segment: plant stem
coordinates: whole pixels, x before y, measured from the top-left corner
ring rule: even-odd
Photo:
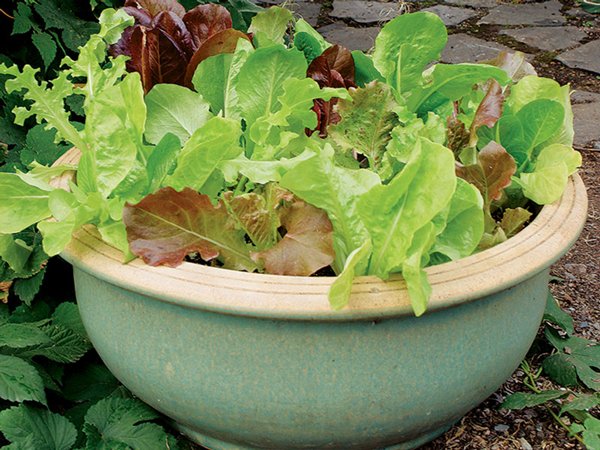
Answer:
[[[5,11],[1,8],[0,9],[0,13],[7,17],[8,18],[12,20],[14,20],[14,17]]]
[[[246,176],[242,176],[239,181],[234,192],[234,196],[236,196],[243,192],[245,186],[248,181],[248,179]]]
[[[530,369],[529,363],[524,362],[521,366],[527,378],[523,380],[523,383],[531,390],[535,393],[539,394],[544,392],[535,385],[537,377]],[[578,435],[572,432],[568,425],[565,424],[560,417],[560,416],[555,413],[550,406],[544,405],[545,408],[555,421],[573,437],[585,446],[583,439]]]

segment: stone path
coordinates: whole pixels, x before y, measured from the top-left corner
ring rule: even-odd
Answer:
[[[440,61],[451,63],[480,61],[492,58],[501,50],[517,49],[526,53],[529,61],[545,76],[553,77],[564,83],[569,82],[580,95],[574,99],[575,125],[576,131],[575,146],[600,149],[600,15],[588,14],[578,8],[569,7],[557,0],[539,1],[522,1],[518,4],[504,0],[447,0],[435,2],[419,0],[410,2],[341,0],[325,1],[296,0],[290,4],[294,10],[316,27],[328,40],[352,49],[367,51],[374,45],[374,40],[381,27],[388,21],[405,11],[425,10],[437,14],[449,28],[449,41]],[[283,0],[265,0],[265,3],[283,3]],[[555,72],[546,73],[544,66]]]

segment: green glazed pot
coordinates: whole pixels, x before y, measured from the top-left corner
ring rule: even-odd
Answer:
[[[62,256],[73,265],[79,308],[90,339],[107,366],[122,383],[148,404],[172,418],[178,428],[196,442],[213,449],[254,448],[293,449],[321,449],[414,448],[436,437],[497,389],[517,367],[533,341],[541,321],[546,300],[549,266],[568,250],[578,236],[586,219],[587,197],[580,177],[573,177],[561,201],[545,207],[526,229],[503,244],[467,258],[427,269],[433,290],[428,312],[420,318],[414,317],[403,281],[398,276],[385,283],[371,276],[356,279],[349,307],[337,312],[330,309],[326,295],[333,279],[250,274],[185,263],[178,268],[150,267],[137,260],[122,266],[120,253],[106,244],[89,228],[78,232]]]

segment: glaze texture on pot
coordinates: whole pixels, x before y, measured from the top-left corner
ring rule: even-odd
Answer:
[[[428,312],[420,318],[413,317],[408,296],[400,276],[384,282],[370,276],[356,279],[348,308],[338,312],[330,310],[326,295],[332,279],[250,274],[184,263],[178,268],[150,267],[137,260],[122,266],[120,254],[88,228],[78,232],[62,256],[74,265],[77,297],[84,324],[97,351],[114,374],[140,398],[173,419],[184,432],[210,448],[413,448],[435,437],[497,389],[524,357],[540,324],[546,300],[549,266],[568,250],[580,232],[586,217],[587,201],[585,189],[578,175],[573,178],[560,202],[545,207],[526,229],[503,244],[470,257],[427,269],[433,292]]]

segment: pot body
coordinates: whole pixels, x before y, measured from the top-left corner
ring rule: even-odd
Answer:
[[[324,448],[357,449],[393,447],[399,449],[415,448],[441,433],[497,389],[518,366],[536,335],[544,310],[550,264],[567,251],[580,232],[586,217],[586,194],[580,179],[574,178],[560,202],[544,208],[535,221],[515,237],[494,248],[468,258],[427,269],[433,291],[428,312],[421,317],[413,317],[403,280],[397,276],[386,282],[364,276],[355,281],[349,306],[341,311],[331,311],[327,302],[329,278],[284,277],[243,273],[186,264],[177,269],[148,267],[137,260],[123,267],[119,255],[89,230],[79,232],[63,255],[74,267],[77,297],[84,324],[97,351],[114,375],[141,399],[173,419],[182,431],[208,448]]]
[[[78,301],[85,326],[94,345],[113,374],[143,400],[172,418],[201,443],[220,448],[213,440],[226,441],[234,446],[266,448],[377,448],[414,440],[437,430],[442,431],[497,389],[511,374],[525,355],[536,334],[546,303],[548,274],[544,271],[512,288],[464,305],[439,311],[417,318],[411,316],[379,320],[352,321],[278,320],[221,314],[182,307],[110,285],[76,268],[75,275]]]

